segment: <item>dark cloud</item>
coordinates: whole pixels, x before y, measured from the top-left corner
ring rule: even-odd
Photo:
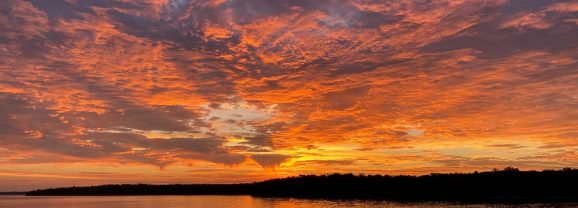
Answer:
[[[288,155],[274,154],[253,154],[255,155],[251,155],[251,158],[261,166],[264,168],[274,168],[290,159],[292,157]]]
[[[344,91],[331,92],[324,94],[323,105],[326,108],[330,110],[343,110],[351,107],[360,101],[367,92],[368,91],[368,87],[361,86],[363,87],[358,87],[342,90]]]
[[[578,33],[578,28],[574,26],[570,26],[565,20],[568,18],[576,18],[574,15],[566,16],[556,15],[546,11],[548,6],[552,6],[551,2],[534,2],[530,3],[518,1],[509,1],[505,6],[489,8],[480,14],[487,17],[488,21],[481,22],[458,33],[424,47],[424,51],[442,51],[470,48],[476,49],[483,52],[481,56],[488,58],[498,58],[514,54],[521,51],[547,50],[558,52],[576,48],[575,43],[564,44]],[[503,28],[507,21],[513,21],[524,18],[524,15],[533,14],[537,14],[538,21],[544,21],[542,22],[526,22],[529,29],[521,31],[514,27]],[[536,24],[548,24],[548,26],[542,26]]]
[[[126,161],[139,162],[156,165],[163,167],[174,162],[174,158],[168,157],[161,152],[174,152],[180,154],[197,155],[187,159],[197,159],[226,164],[238,164],[244,160],[244,156],[229,153],[221,147],[223,140],[216,138],[212,139],[206,138],[195,139],[191,138],[173,138],[163,139],[149,138],[122,128],[116,130],[112,127],[134,128],[138,130],[188,130],[188,127],[183,129],[167,127],[171,123],[161,118],[172,118],[175,122],[179,117],[188,118],[194,114],[178,106],[171,106],[163,107],[153,115],[149,114],[145,111],[133,114],[129,113],[113,116],[105,114],[100,115],[88,114],[79,114],[80,118],[71,118],[65,123],[57,116],[53,116],[59,113],[47,109],[38,103],[34,104],[23,95],[2,93],[0,99],[0,130],[3,136],[0,142],[5,146],[13,146],[21,148],[41,150],[47,152],[88,159],[109,158],[116,158],[120,161]],[[70,135],[75,130],[71,127],[78,125],[84,127],[98,129],[108,129],[112,131],[128,131],[127,133],[111,132],[110,133],[90,131],[80,135]],[[165,117],[172,114],[176,117]],[[82,122],[87,119],[90,123]],[[134,148],[139,149],[135,153]]]
[[[513,149],[524,148],[525,146],[517,144],[493,144],[491,145],[487,145],[487,147],[494,147],[498,148]]]
[[[251,137],[246,137],[247,141],[242,143],[246,144],[253,145],[260,147],[272,147],[273,145],[273,144],[269,136],[267,135],[262,134]]]
[[[86,127],[93,128],[108,128],[121,127],[142,130],[180,131],[193,131],[194,129],[188,126],[188,120],[196,118],[197,117],[188,117],[187,114],[180,114],[174,115],[173,112],[167,112],[163,109],[147,108],[136,106],[122,106],[123,108],[118,111],[112,111],[100,115],[93,113],[85,113],[81,114],[83,117],[88,118],[85,122]],[[184,117],[188,119],[181,119]],[[128,107],[128,109],[124,108]]]
[[[0,93],[0,123],[5,124],[0,127],[0,132],[3,132],[3,138],[0,142],[13,143],[23,142],[24,143],[29,142],[33,136],[27,134],[29,132],[38,131],[47,136],[57,135],[71,130],[69,126],[61,122],[58,117],[54,116],[55,112],[46,108],[46,104],[42,103],[33,105],[30,100],[30,98],[22,94],[4,93]]]
[[[32,0],[28,1],[36,7],[45,12],[51,21],[52,24],[56,24],[61,19],[83,19],[81,13],[91,13],[95,12],[89,7],[82,6],[63,0],[56,0],[49,2],[44,1],[40,0]]]

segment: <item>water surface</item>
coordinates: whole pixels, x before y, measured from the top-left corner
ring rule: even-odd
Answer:
[[[534,204],[512,205],[480,204],[472,204],[466,205],[462,204],[442,203],[428,202],[430,203],[404,203],[377,201],[369,201],[357,200],[353,201],[335,200],[313,200],[282,198],[261,198],[249,196],[38,196],[32,197],[28,196],[0,196],[0,208],[65,208],[69,207],[78,208],[206,208],[271,208],[305,208],[358,207],[371,208],[375,207],[386,208],[405,208],[430,207],[447,208],[451,207],[462,208],[483,208],[496,207],[500,208],[537,207],[550,207],[555,208],[578,207],[578,204]]]

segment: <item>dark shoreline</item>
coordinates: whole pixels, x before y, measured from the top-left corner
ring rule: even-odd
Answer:
[[[0,192],[0,196],[5,195],[25,195],[28,193],[26,192]]]
[[[308,175],[269,180],[260,182],[239,184],[196,184],[186,185],[182,184],[164,185],[131,184],[94,186],[90,187],[74,187],[37,190],[26,193],[27,196],[107,196],[170,195],[248,195],[256,197],[273,197],[311,199],[336,199],[385,200],[405,202],[439,201],[473,203],[578,203],[578,169],[567,168],[560,170],[530,171],[520,171],[514,168],[507,168],[503,170],[475,173],[433,174],[421,176],[353,175],[354,174]]]

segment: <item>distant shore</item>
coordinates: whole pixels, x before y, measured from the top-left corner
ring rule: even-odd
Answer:
[[[0,192],[0,195],[25,195],[28,193],[26,192]]]
[[[102,196],[125,195],[248,195],[260,197],[284,197],[321,199],[363,199],[409,201],[443,201],[476,202],[536,203],[547,202],[578,202],[578,169],[567,168],[559,170],[529,171],[520,171],[514,167],[486,172],[442,174],[433,174],[422,176],[355,175],[351,174],[305,175],[252,183],[234,184],[184,184],[162,185],[136,184],[124,184],[46,189],[27,192],[26,196]]]

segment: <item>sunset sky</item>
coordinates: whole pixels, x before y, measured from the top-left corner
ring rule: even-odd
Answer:
[[[458,172],[481,171],[509,166],[536,170],[578,166],[578,1],[520,0],[419,0],[409,1],[361,0],[0,0],[0,191],[20,191],[46,187],[116,183],[239,183],[303,174],[346,173],[422,175],[434,172]]]

